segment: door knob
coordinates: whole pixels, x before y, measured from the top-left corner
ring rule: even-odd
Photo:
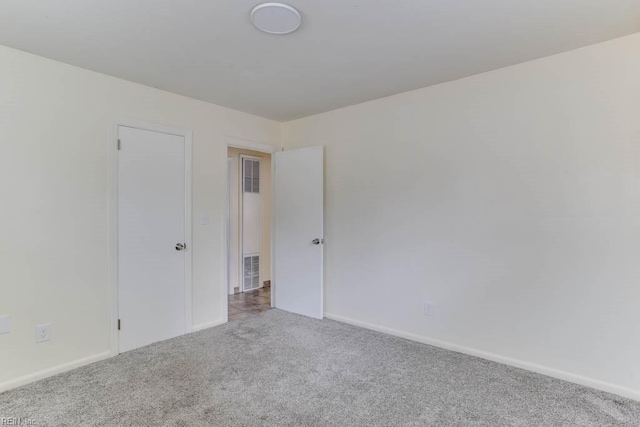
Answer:
[[[186,244],[181,243],[177,243],[175,247],[175,248],[177,251],[181,251],[185,249],[186,249]]]
[[[323,243],[323,239],[315,238],[317,239],[312,240],[312,244],[317,245],[321,245],[319,244]]]

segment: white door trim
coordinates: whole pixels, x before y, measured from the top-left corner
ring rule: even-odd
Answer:
[[[225,263],[227,271],[226,275],[227,291],[228,295],[232,294],[233,290],[230,285],[230,281],[231,261],[229,255],[231,252],[231,235],[232,223],[231,196],[233,176],[235,170],[234,166],[233,157],[227,155],[227,180],[226,191],[227,195],[226,200],[226,213],[227,217],[226,222],[226,231],[225,235],[226,241],[226,263]]]
[[[117,327],[118,313],[118,179],[118,130],[121,126],[185,137],[185,241],[187,248],[185,252],[185,320],[186,333],[190,333],[192,329],[192,194],[192,131],[136,120],[121,118],[116,118],[113,123],[111,136],[109,140],[109,207],[108,230],[108,253],[109,313],[110,351],[112,356],[119,354],[119,340]]]
[[[247,141],[239,139],[228,137],[223,137],[224,143],[226,149],[230,147],[250,150],[260,152],[272,154],[278,151],[277,148],[269,144],[251,141]]]
[[[278,148],[269,144],[239,139],[225,136],[223,139],[224,158],[228,158],[228,150],[230,147],[244,149],[271,154],[277,152]],[[221,310],[223,323],[228,321],[228,284],[227,269],[223,268],[222,281],[221,279],[222,287]],[[273,256],[271,259],[271,306],[275,307],[275,301],[273,289],[275,283],[274,264]],[[228,248],[228,240],[223,243],[223,265],[227,265],[228,259],[227,246]],[[271,237],[270,250],[273,254],[273,215],[271,215]],[[228,223],[225,219],[223,222],[223,235],[229,237]],[[230,201],[225,195],[225,209],[228,210]],[[273,178],[270,184],[271,198],[273,202]],[[273,177],[273,171],[274,163],[272,158],[271,165]],[[228,169],[223,176],[228,176]],[[228,162],[225,162],[225,167],[228,168]]]

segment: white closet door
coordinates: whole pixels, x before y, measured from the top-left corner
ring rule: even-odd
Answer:
[[[186,333],[185,304],[185,249],[179,248],[185,241],[185,137],[121,126],[119,130],[120,148],[118,152],[118,270],[119,298],[118,313],[121,323],[119,334],[119,350],[123,352]]]

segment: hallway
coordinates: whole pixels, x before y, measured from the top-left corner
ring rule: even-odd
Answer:
[[[230,295],[228,297],[228,320],[231,321],[244,319],[253,314],[261,313],[271,308],[271,296],[270,287],[266,286],[256,290]]]

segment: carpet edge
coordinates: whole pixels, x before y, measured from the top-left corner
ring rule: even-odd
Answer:
[[[191,329],[191,333],[196,332],[227,323],[227,320],[221,319],[219,319],[214,321],[202,323],[201,324],[193,325]]]
[[[111,351],[106,351],[83,358],[78,359],[55,366],[31,373],[22,376],[0,383],[0,393],[40,380],[65,372],[87,365],[100,361],[105,360],[111,357]]]

